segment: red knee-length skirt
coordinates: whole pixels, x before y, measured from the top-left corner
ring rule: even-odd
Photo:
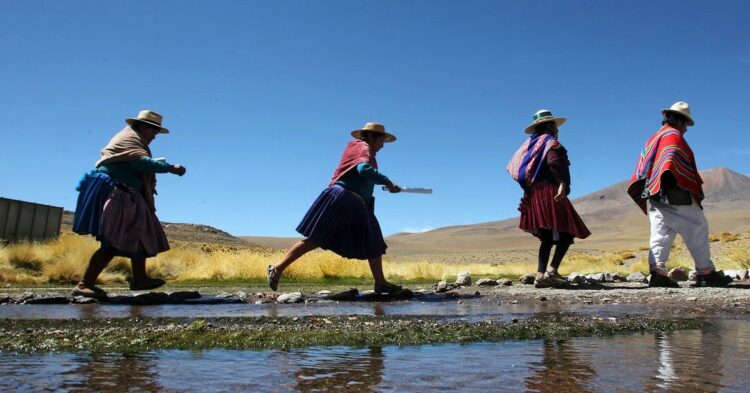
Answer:
[[[521,200],[519,207],[521,214],[519,226],[523,230],[539,236],[538,229],[549,229],[571,234],[577,238],[583,239],[592,234],[567,198],[555,202],[554,197],[557,193],[558,186],[545,182],[537,182],[529,189]]]

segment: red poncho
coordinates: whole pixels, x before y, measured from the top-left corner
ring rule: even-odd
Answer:
[[[374,155],[371,150],[369,145],[365,142],[361,140],[356,139],[349,142],[343,154],[339,164],[335,171],[329,184],[332,185],[342,177],[347,172],[359,164],[365,162],[377,169],[377,162]]]
[[[703,199],[702,180],[699,174],[693,153],[681,132],[666,124],[648,140],[641,154],[638,163],[627,190],[631,197],[646,214],[646,202],[649,197],[659,193],[662,186],[662,175],[668,171],[675,177],[677,186],[690,192],[698,203]]]

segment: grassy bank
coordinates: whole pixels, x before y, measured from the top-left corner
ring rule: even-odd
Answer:
[[[657,331],[698,328],[708,323],[702,320],[657,320],[638,318],[628,320],[604,321],[586,317],[547,321],[531,320],[509,323],[486,321],[474,323],[460,322],[446,322],[422,317],[315,316],[311,317],[279,318],[258,317],[197,319],[175,318],[57,320],[0,320],[0,351],[27,352],[81,351],[138,352],[161,349],[197,350],[214,348],[259,350],[341,345],[354,346],[413,345],[443,343],[458,343],[523,339],[562,338],[646,331]]]
[[[285,251],[205,244],[173,243],[173,249],[147,261],[149,274],[166,279],[173,283],[240,282],[264,282],[266,265],[280,261]],[[18,284],[35,285],[51,283],[68,284],[79,279],[91,255],[99,246],[92,238],[65,233],[57,240],[46,243],[21,243],[0,247],[0,282]],[[507,264],[422,261],[412,256],[409,260],[385,256],[384,270],[387,277],[394,281],[406,283],[423,283],[454,279],[459,272],[468,271],[475,277],[503,277],[514,278],[536,270],[535,257],[531,251],[525,260]],[[285,272],[283,281],[287,283],[332,285],[350,283],[370,284],[371,277],[367,262],[342,258],[330,252],[315,251],[306,255]],[[625,250],[594,255],[572,251],[562,263],[561,273],[573,273],[616,272],[625,275],[635,271],[648,272],[648,265],[645,257],[632,264],[633,259],[641,250]],[[711,239],[725,244],[720,255],[715,255],[714,259],[720,269],[750,268],[749,234],[722,234]],[[116,258],[99,278],[102,284],[123,284],[130,273],[130,262],[123,258]],[[690,269],[694,263],[684,247],[677,244],[672,251],[670,267],[681,266]]]

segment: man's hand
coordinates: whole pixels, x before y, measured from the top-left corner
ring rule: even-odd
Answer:
[[[386,186],[391,193],[397,193],[401,191],[401,187],[389,181],[386,185]]]

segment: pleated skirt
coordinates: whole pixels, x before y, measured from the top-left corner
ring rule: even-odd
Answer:
[[[325,189],[313,203],[295,230],[324,249],[332,251],[343,257],[355,259],[367,259],[381,256],[386,253],[387,246],[384,240],[379,223],[372,209],[368,207],[360,196],[337,185],[333,185]]]
[[[542,182],[536,182],[527,192],[522,199],[519,208],[521,214],[519,226],[522,229],[539,237],[538,229],[549,229],[570,234],[577,238],[582,239],[588,237],[591,233],[568,199],[566,198],[560,201],[554,200],[558,187],[550,183]]]
[[[154,212],[149,208],[144,196],[140,193],[118,185],[108,174],[97,172],[90,172],[84,176],[79,187],[79,195],[74,220],[73,231],[79,234],[93,236],[102,243],[102,247],[110,249],[118,256],[133,258],[141,257],[148,258],[170,249],[169,244],[161,224]]]

